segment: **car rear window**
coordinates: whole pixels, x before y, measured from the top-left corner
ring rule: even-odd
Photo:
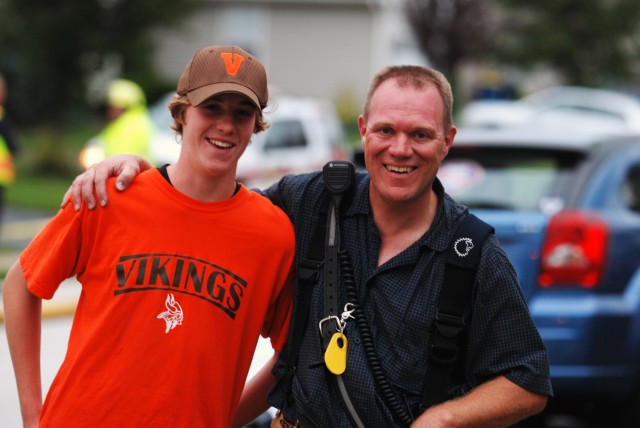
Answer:
[[[458,201],[472,208],[479,208],[524,211],[554,211],[562,208],[564,191],[570,184],[570,178],[583,156],[577,152],[507,147],[462,147],[451,151],[441,166],[438,176],[444,184],[446,191]]]
[[[305,147],[307,142],[301,121],[295,120],[282,120],[272,123],[266,134],[267,139],[264,145],[265,149],[283,149],[297,147]]]

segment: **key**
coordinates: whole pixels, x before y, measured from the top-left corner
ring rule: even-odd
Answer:
[[[348,342],[346,336],[341,332],[334,333],[326,350],[324,356],[325,364],[330,372],[336,375],[341,375],[346,369],[346,362],[347,346]]]

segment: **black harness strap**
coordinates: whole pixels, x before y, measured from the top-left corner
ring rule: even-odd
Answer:
[[[329,318],[320,324],[321,333],[325,351],[328,346],[334,333],[338,331],[337,323],[339,319],[339,310],[338,306],[339,302],[338,289],[338,261],[339,231],[337,230],[336,207],[331,203],[328,215],[329,222],[326,225],[326,240],[324,256],[324,315]]]
[[[440,294],[433,331],[433,342],[430,352],[428,368],[423,391],[422,407],[426,408],[445,401],[448,396],[448,391],[453,371],[456,367],[460,356],[461,339],[465,327],[464,314],[471,300],[475,274],[480,255],[482,244],[489,234],[494,232],[493,228],[472,214],[468,214],[459,225],[450,244],[447,254],[443,287]]]
[[[324,216],[320,216],[308,249],[306,256],[297,267],[299,280],[297,290],[297,296],[298,298],[295,315],[293,321],[291,342],[286,360],[286,370],[282,380],[285,386],[287,400],[290,405],[292,401],[291,391],[293,379],[297,365],[299,352],[307,322],[313,288],[318,281],[319,275],[323,266],[326,223],[324,220]]]

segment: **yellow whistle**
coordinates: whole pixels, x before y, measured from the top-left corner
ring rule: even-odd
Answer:
[[[346,336],[340,332],[336,332],[332,337],[324,355],[325,364],[329,371],[336,375],[341,375],[346,369],[346,360],[347,346],[348,342]]]

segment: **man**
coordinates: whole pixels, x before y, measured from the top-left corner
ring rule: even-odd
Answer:
[[[90,140],[80,154],[80,163],[86,168],[108,156],[123,153],[128,153],[141,156],[148,160],[152,159],[151,152],[151,143],[154,131],[154,126],[148,112],[145,95],[141,87],[133,81],[125,79],[116,79],[110,83],[106,93],[107,114],[108,122],[99,134]]]
[[[176,98],[169,105],[176,131],[182,138],[181,153],[176,164],[148,170],[132,185],[128,195],[111,193],[109,209],[94,211],[69,207],[60,211],[20,256],[7,275],[3,287],[6,329],[18,387],[24,426],[69,427],[167,426],[178,427],[230,427],[245,383],[259,335],[270,337],[277,356],[286,339],[292,299],[293,227],[283,212],[263,197],[235,182],[236,164],[254,134],[268,127],[261,114],[268,101],[266,73],[260,61],[234,45],[201,48],[187,65],[179,81]],[[42,405],[39,344],[41,299],[50,299],[63,280],[76,275],[83,288],[72,326],[67,355]]]
[[[384,69],[373,78],[363,113],[358,122],[368,174],[357,175],[354,194],[340,219],[342,248],[351,260],[359,304],[368,321],[375,351],[400,409],[409,414],[413,426],[436,427],[494,427],[510,425],[543,409],[551,392],[546,351],[527,310],[514,270],[494,235],[489,236],[482,248],[470,309],[467,314],[467,348],[462,377],[451,387],[449,400],[422,411],[421,396],[427,369],[436,304],[442,285],[447,245],[468,210],[449,198],[435,174],[453,142],[457,130],[452,123],[452,92],[446,78],[434,70],[412,66],[397,66]],[[341,376],[357,417],[346,410],[334,376],[325,363],[326,350],[317,326],[325,318],[323,286],[314,287],[307,322],[296,364],[290,396],[284,381],[292,333],[273,372],[280,381],[269,395],[270,403],[281,410],[275,426],[349,427],[356,418],[365,427],[399,426],[401,420],[381,393],[365,353],[365,339],[345,308],[344,336],[348,339],[346,369]],[[292,219],[296,232],[297,268],[307,251],[326,195],[321,173],[286,177],[264,193]],[[78,204],[80,193],[92,205],[94,181],[100,204],[106,204],[104,176],[116,173],[122,190],[144,164],[121,158],[106,163],[78,178],[68,193]],[[247,384],[243,404],[266,390],[261,378]],[[343,269],[337,306],[345,305],[345,273]]]
[[[7,118],[5,104],[7,93],[7,85],[3,75],[0,74],[0,221],[4,212],[5,193],[7,188],[15,181],[16,175],[14,160],[19,151],[20,147],[19,141],[12,125]]]

